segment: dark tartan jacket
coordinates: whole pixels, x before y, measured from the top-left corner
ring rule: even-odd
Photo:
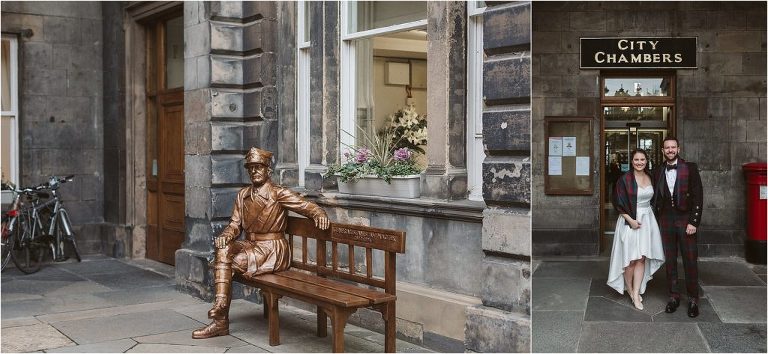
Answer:
[[[628,214],[632,219],[636,219],[638,186],[632,169],[622,175],[616,182],[613,195],[613,207],[621,214]],[[653,178],[651,178],[652,182],[653,184]]]
[[[675,185],[671,197],[667,185],[665,172],[666,163],[663,163],[653,171],[653,180],[655,181],[654,196],[652,202],[656,215],[660,217],[661,207],[664,205],[672,205],[676,209],[682,212],[689,212],[688,217],[688,223],[696,227],[700,225],[703,208],[703,188],[696,163],[687,162],[678,156],[677,165],[677,176]]]

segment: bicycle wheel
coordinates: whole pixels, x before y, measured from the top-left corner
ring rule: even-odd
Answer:
[[[18,218],[12,218],[6,215],[2,217],[2,225],[1,238],[2,246],[0,254],[0,271],[5,269],[11,257],[11,250],[13,249],[14,243],[16,239],[12,233],[18,231]]]
[[[26,274],[34,273],[40,270],[43,257],[46,251],[45,245],[37,241],[32,239],[32,229],[27,227],[23,217],[20,217],[18,232],[13,232],[17,238],[11,253],[13,261],[17,268],[22,272]]]

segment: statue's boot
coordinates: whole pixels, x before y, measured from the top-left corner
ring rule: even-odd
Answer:
[[[229,246],[221,249],[217,249],[216,260],[214,267],[215,299],[214,304],[207,316],[212,319],[219,320],[227,319],[231,300],[232,268],[232,261],[228,255]]]
[[[228,326],[228,319],[218,320],[220,319],[214,319],[209,325],[200,329],[193,331],[192,336],[193,339],[204,339],[219,336],[229,335]]]
[[[214,266],[215,300],[213,306],[208,313],[208,317],[213,319],[212,323],[203,328],[193,331],[192,339],[202,339],[225,335],[229,335],[228,326],[229,322],[228,318],[229,308],[231,301],[231,290],[232,268],[231,261],[227,255],[228,246],[222,249],[217,249],[216,260]]]

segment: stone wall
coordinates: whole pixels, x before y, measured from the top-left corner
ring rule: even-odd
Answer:
[[[467,350],[477,352],[530,352],[530,320],[531,270],[530,265],[531,175],[530,128],[531,106],[531,34],[530,30],[531,2],[514,3],[488,6],[483,15],[483,48],[486,55],[483,65],[483,133],[486,156],[483,166],[483,197],[487,206],[483,213],[482,248],[484,255],[476,276],[481,279],[480,297],[483,305],[468,308],[465,346]]]
[[[625,2],[542,2],[534,4],[533,15],[533,155],[533,247],[535,255],[596,255],[598,251],[600,221],[598,194],[581,197],[544,195],[544,116],[595,116],[594,151],[600,152],[599,70],[579,70],[579,37],[647,36],[670,37],[698,37],[698,69],[677,71],[677,110],[676,131],[681,143],[681,157],[699,164],[704,187],[704,213],[699,235],[699,256],[743,256],[745,187],[741,164],[766,160],[766,2],[661,2],[647,3]],[[594,185],[599,186],[600,176],[595,174]],[[606,225],[612,225],[614,220],[605,220]]]
[[[205,298],[211,298],[211,280],[206,261],[212,256],[212,237],[220,232],[230,219],[235,193],[250,182],[242,165],[243,155],[252,146],[275,152],[275,159],[280,161],[280,152],[277,147],[278,130],[277,49],[277,2],[225,2],[184,2],[185,46],[185,211],[186,239],[176,254],[176,266],[177,282],[180,288]]]
[[[20,184],[24,186],[45,182],[49,176],[75,174],[74,182],[62,186],[60,192],[78,232],[78,242],[82,253],[101,252],[100,225],[104,220],[104,135],[102,37],[102,7],[100,2],[4,2],[2,6],[2,32],[19,34],[19,76]]]

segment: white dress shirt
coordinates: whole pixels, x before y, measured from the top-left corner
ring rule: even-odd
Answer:
[[[677,172],[676,168],[671,170],[667,169],[665,164],[665,170],[666,180],[670,194],[671,197],[675,194],[673,192],[675,183],[676,183]],[[678,160],[677,159],[670,164],[668,165],[673,165],[677,164]]]

